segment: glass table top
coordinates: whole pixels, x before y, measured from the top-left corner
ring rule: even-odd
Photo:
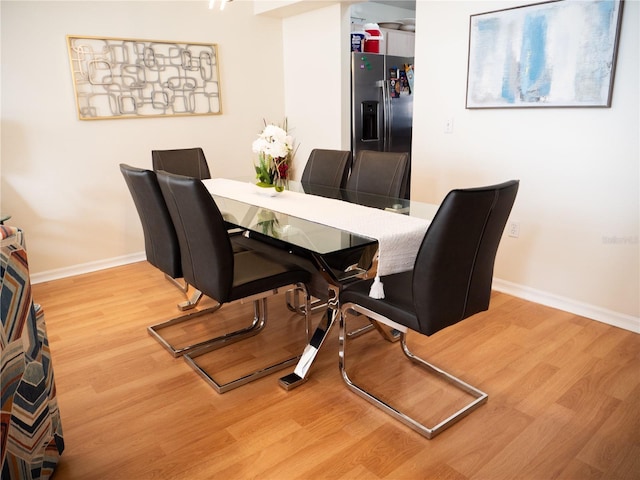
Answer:
[[[291,247],[318,254],[325,255],[375,244],[376,240],[273,210],[218,195],[212,192],[215,202],[229,224],[284,242]],[[299,182],[288,181],[288,190],[308,195],[322,196],[416,217],[431,220],[437,211],[437,205],[407,200],[360,193],[343,189],[304,185]],[[252,183],[254,179],[236,178],[235,180]]]

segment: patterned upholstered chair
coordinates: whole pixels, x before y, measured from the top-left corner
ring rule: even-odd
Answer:
[[[32,301],[27,256],[21,229],[0,224],[1,243],[0,266],[0,308],[2,327],[0,338],[1,394],[1,452],[2,469],[0,475],[1,479],[47,479],[51,477],[64,447],[63,435],[57,401],[53,370],[49,348],[43,309]]]

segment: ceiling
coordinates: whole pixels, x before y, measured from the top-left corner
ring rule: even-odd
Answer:
[[[416,0],[369,0],[372,2],[379,3],[387,5],[406,9],[411,10],[415,12],[416,8]]]

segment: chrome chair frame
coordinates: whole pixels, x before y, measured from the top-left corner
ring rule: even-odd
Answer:
[[[248,326],[235,331],[229,332],[214,338],[182,347],[175,347],[158,332],[167,327],[190,321],[208,314],[212,314],[221,308],[223,304],[219,303],[211,307],[167,320],[147,327],[148,333],[153,337],[176,358],[198,349],[207,348],[211,351],[255,335],[264,328],[267,318],[265,304],[267,298],[278,294],[279,289],[273,289],[253,296],[236,300],[238,302],[253,301],[254,307],[254,317],[252,323]],[[295,288],[304,294],[307,300],[302,308],[306,309],[309,302],[305,284],[296,284]],[[305,330],[308,338],[310,333],[310,316],[305,314]],[[189,304],[189,308],[183,308],[183,310],[194,308],[203,296],[202,292],[196,291],[197,298],[194,305]],[[201,350],[200,354],[207,353]]]
[[[294,356],[273,364],[262,367],[252,372],[225,383],[218,382],[212,375],[199,365],[195,359],[199,356],[254,336],[261,332],[267,324],[267,298],[278,294],[278,288],[253,296],[240,299],[235,302],[253,301],[254,315],[252,323],[246,327],[226,333],[217,337],[183,347],[174,347],[158,332],[166,327],[193,320],[208,314],[212,314],[223,306],[219,303],[212,307],[171,319],[148,327],[149,334],[153,337],[176,358],[182,356],[188,364],[220,394],[236,388],[282,369],[295,365],[301,357],[301,355]],[[309,312],[309,298],[305,284],[299,283],[294,288],[303,293],[307,300],[302,308]],[[306,340],[310,341],[311,329],[311,315],[304,315]]]
[[[164,275],[166,280],[168,281],[181,291],[183,293],[187,294],[189,287],[188,283],[186,281],[182,282],[181,282],[177,279],[172,277],[169,275],[165,273]]]
[[[411,352],[406,343],[406,333],[409,329],[373,311],[353,303],[345,303],[341,308],[339,339],[339,366],[342,377],[349,389],[375,406],[381,409],[428,439],[431,439],[463,418],[488,400],[488,394],[431,364]],[[426,426],[390,404],[382,400],[355,383],[348,375],[346,361],[346,345],[348,336],[346,322],[349,312],[356,312],[366,316],[373,320],[373,324],[386,339],[394,341],[387,337],[387,330],[379,328],[378,322],[384,324],[390,328],[392,332],[400,332],[400,343],[402,350],[406,357],[428,372],[434,374],[474,397],[474,400],[452,414],[434,426]]]
[[[254,320],[251,326],[241,330],[224,335],[207,342],[203,345],[197,346],[184,354],[183,358],[202,378],[220,394],[224,393],[280,370],[296,364],[301,357],[300,354],[260,368],[233,380],[223,383],[215,379],[212,375],[197,363],[196,358],[200,356],[255,335],[265,328],[267,321],[267,298],[278,293],[276,289],[250,298],[254,304]],[[304,293],[306,300],[304,308],[309,312],[309,298],[305,284],[299,283],[293,287]],[[311,315],[305,315],[305,327],[306,341],[310,341],[311,331]]]
[[[212,307],[187,314],[147,327],[148,333],[153,337],[176,358],[185,355],[186,353],[205,346],[213,342],[226,342],[229,344],[232,338],[236,341],[255,335],[262,329],[259,316],[256,312],[259,311],[255,301],[254,304],[254,318],[251,326],[210,339],[183,347],[176,347],[169,342],[160,334],[160,330],[170,326],[190,321],[202,316],[213,313],[221,308],[222,304],[219,303]],[[187,310],[195,307],[195,305],[185,308],[180,306],[181,310]],[[196,304],[202,296],[201,292]]]
[[[289,310],[300,315],[305,315],[304,306],[302,306],[299,297],[299,292],[297,289],[293,288],[286,291],[285,294],[286,305]],[[327,300],[315,299],[308,304],[312,312],[317,311],[323,309],[327,307]]]

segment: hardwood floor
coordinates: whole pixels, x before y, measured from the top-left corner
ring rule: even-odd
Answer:
[[[287,393],[276,382],[286,370],[219,396],[183,359],[175,359],[148,334],[145,327],[177,315],[176,303],[184,298],[156,269],[144,262],[33,286],[34,300],[43,305],[50,342],[66,447],[53,480],[80,479],[357,479],[640,479],[640,335],[495,292],[490,310],[427,338],[412,334],[408,342],[417,353],[490,394],[487,404],[432,440],[425,439],[347,390],[338,372],[337,325],[321,351],[307,383]],[[370,333],[352,342],[350,369],[366,383],[386,382],[406,405],[430,415],[438,401],[456,401],[450,392],[438,385],[417,383],[397,344],[386,343],[377,333]],[[270,329],[248,341],[270,345],[270,336],[287,331],[301,319],[287,310],[281,297],[273,297],[269,303]],[[246,318],[252,311],[250,303],[222,307],[212,325]],[[216,352],[227,366],[239,364],[252,350],[243,342]],[[370,351],[369,362],[357,361],[362,350]]]

